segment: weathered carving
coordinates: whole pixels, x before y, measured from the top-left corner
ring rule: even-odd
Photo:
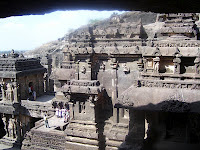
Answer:
[[[159,73],[159,65],[160,59],[161,58],[157,57],[153,59],[154,63],[154,73]]]
[[[85,74],[86,72],[86,67],[84,66],[82,66],[81,71],[80,69],[81,73]]]
[[[130,72],[130,68],[124,63],[123,65],[122,63],[123,70],[125,74],[131,73]]]
[[[180,41],[176,43],[174,41],[174,43],[170,41],[168,42],[162,42],[164,43],[160,42],[153,42],[155,43],[151,46],[153,47],[200,47],[200,42],[198,41],[190,41],[183,43],[185,42]]]
[[[173,59],[174,67],[174,74],[180,74],[180,67],[181,59],[179,58],[175,58]]]
[[[194,82],[190,82],[186,83],[188,82],[172,81],[165,81],[149,80],[136,80],[136,87],[156,87],[163,88],[178,89],[184,89],[199,90],[200,88],[200,84]]]

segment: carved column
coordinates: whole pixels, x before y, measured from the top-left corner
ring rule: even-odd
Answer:
[[[111,58],[112,64],[111,62],[112,74],[112,99],[115,101],[116,100],[118,96],[118,91],[117,86],[118,82],[117,84],[118,79],[117,76],[118,63],[116,59],[117,58]]]
[[[20,120],[19,116],[16,116],[16,121],[15,119],[16,127],[16,136],[18,142],[19,140],[19,143],[22,139],[21,135],[22,137],[21,133]]]
[[[113,105],[118,97],[118,87],[117,89],[118,79],[117,74],[118,64],[117,59],[114,57],[112,57],[111,60],[112,64],[111,62],[112,74],[112,97]],[[114,122],[117,123],[119,122],[119,108],[113,110],[113,114],[115,114],[114,117]]]
[[[142,111],[138,111],[130,110],[130,116],[129,127],[129,131],[128,135],[127,135],[125,140],[127,145],[132,145],[134,147],[136,144],[139,150],[142,146],[145,135],[145,113]]]
[[[74,104],[71,102],[67,103],[69,104],[70,115],[70,119],[74,119]]]
[[[180,67],[181,59],[178,57],[177,57],[173,59],[174,67],[174,74],[180,74]]]

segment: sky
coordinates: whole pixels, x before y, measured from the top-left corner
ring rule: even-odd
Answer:
[[[78,11],[56,11],[48,14],[42,15],[36,15],[22,16],[10,17],[2,19],[0,19],[0,51],[9,50],[13,49],[16,50],[31,50],[36,48],[40,46],[45,43],[55,40],[64,36],[69,30],[78,28],[79,27],[83,25],[85,25],[92,19],[102,19],[110,17],[110,15],[114,13],[115,12],[119,14],[123,13],[122,12],[116,11],[98,11],[80,10]]]

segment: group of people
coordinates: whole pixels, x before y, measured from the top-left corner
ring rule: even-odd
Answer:
[[[36,99],[36,93],[33,88],[33,83],[31,82],[30,81],[28,89],[29,95],[28,100],[34,101],[33,100],[35,101]]]
[[[56,116],[59,118],[64,118],[64,122],[68,122],[70,119],[70,110],[68,109],[63,109],[65,108],[59,109],[61,108],[56,108]]]

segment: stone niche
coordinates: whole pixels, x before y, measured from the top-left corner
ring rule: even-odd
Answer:
[[[162,73],[174,73],[174,69],[173,58],[171,57],[161,57],[160,60],[159,72]]]
[[[181,60],[181,73],[180,71],[181,74],[186,73],[195,73],[195,64],[194,63],[195,57],[182,57]]]

